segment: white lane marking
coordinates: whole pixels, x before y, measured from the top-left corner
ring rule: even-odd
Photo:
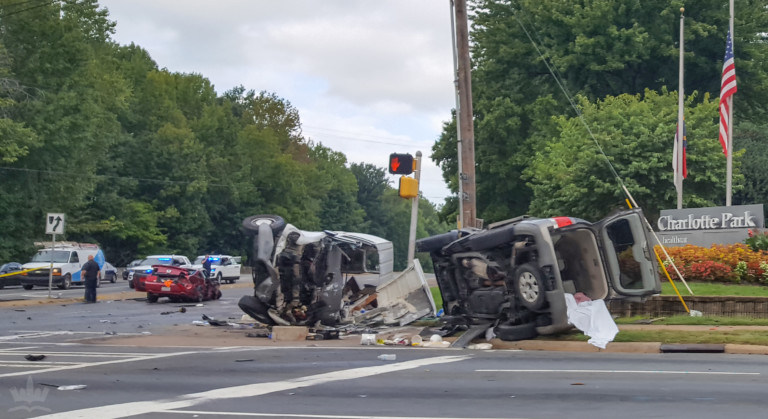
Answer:
[[[375,366],[336,371],[282,381],[251,384],[218,389],[179,396],[171,399],[125,403],[58,413],[37,417],[47,419],[68,418],[77,417],[83,419],[113,419],[191,407],[209,401],[260,396],[266,394],[338,381],[356,379],[387,373],[417,368],[431,365],[455,362],[469,359],[469,356],[443,356]]]
[[[105,365],[131,362],[138,361],[144,361],[183,355],[198,353],[201,352],[193,352],[179,352],[175,353],[159,354],[151,356],[143,356],[128,358],[118,359],[107,361],[88,363],[80,363],[75,365],[55,367],[33,371],[9,373],[0,374],[0,378],[30,374],[35,374],[47,372],[53,372],[90,367]]]
[[[80,365],[84,363],[80,362],[39,362],[39,361],[32,363],[28,361],[0,361],[0,367],[13,367],[11,368],[25,367],[38,368],[49,367],[57,365]]]
[[[37,346],[29,346],[25,347],[12,347],[10,348],[0,349],[0,354],[4,353],[8,351],[18,351],[28,349],[35,349],[39,347]]]
[[[476,417],[469,418],[438,416],[440,417],[418,416],[413,417],[407,416],[359,416],[329,415],[307,414],[266,413],[238,412],[204,411],[184,410],[163,410],[156,413],[173,413],[191,415],[202,415],[227,416],[242,416],[265,417],[298,418],[340,419],[476,419]],[[485,419],[517,419],[510,417],[503,418],[482,418]]]
[[[102,353],[96,352],[59,352],[51,351],[51,352],[45,354],[51,356],[74,357],[99,357],[106,358],[123,357],[146,356],[152,356],[157,354],[155,353],[110,353],[106,352]],[[8,351],[6,352],[0,352],[0,357],[7,355],[24,355],[29,354],[30,351]]]
[[[738,372],[716,371],[675,371],[653,370],[569,370],[546,370],[542,369],[538,370],[528,369],[479,369],[475,372],[509,372],[532,373],[615,373],[638,374],[692,374],[715,375],[759,375],[762,373],[750,372]]]

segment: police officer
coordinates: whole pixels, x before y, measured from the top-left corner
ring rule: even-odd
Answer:
[[[202,267],[205,272],[206,279],[208,279],[210,275],[211,271],[211,262],[208,254],[206,254],[204,260],[202,264]]]
[[[81,276],[85,281],[85,303],[96,303],[97,294],[96,289],[100,275],[100,267],[95,261],[93,255],[89,255],[88,260],[82,267]]]

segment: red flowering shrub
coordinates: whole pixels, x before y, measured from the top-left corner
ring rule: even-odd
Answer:
[[[748,245],[739,243],[726,245],[713,245],[709,248],[690,245],[679,247],[666,247],[667,252],[674,262],[678,269],[686,280],[698,281],[764,283],[768,284],[768,251],[761,250],[753,252]],[[656,246],[656,250],[673,279],[679,278],[667,260],[660,246]]]

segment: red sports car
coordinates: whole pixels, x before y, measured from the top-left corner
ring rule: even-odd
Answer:
[[[218,280],[206,278],[204,271],[165,265],[152,265],[153,270],[152,274],[147,275],[143,285],[147,293],[147,302],[152,303],[157,302],[160,297],[167,297],[172,301],[200,301],[219,299],[222,295],[220,290]]]

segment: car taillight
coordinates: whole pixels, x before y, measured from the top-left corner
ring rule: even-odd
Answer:
[[[557,224],[558,228],[566,226],[573,224],[572,218],[568,217],[555,217],[551,219]]]

